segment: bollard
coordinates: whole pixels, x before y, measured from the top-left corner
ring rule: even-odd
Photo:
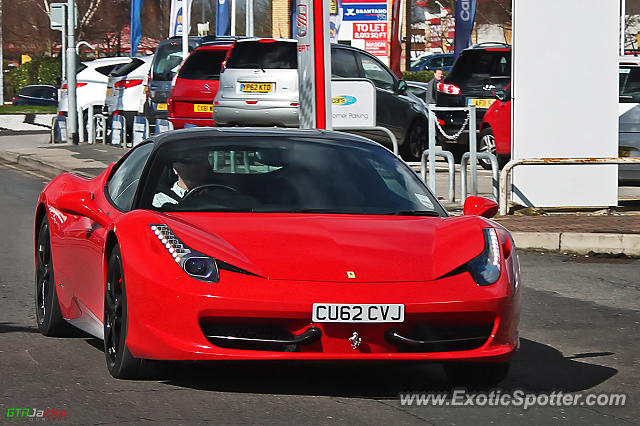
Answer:
[[[90,106],[88,109],[88,117],[87,119],[88,133],[87,143],[92,144],[96,143],[95,136],[95,128],[94,115],[94,111],[93,107]]]
[[[147,139],[149,136],[149,124],[147,119],[143,116],[135,116],[133,120],[131,136],[131,140],[132,146],[135,146]]]
[[[125,147],[125,133],[126,125],[124,117],[119,115],[113,115],[111,122],[111,145],[115,145]]]

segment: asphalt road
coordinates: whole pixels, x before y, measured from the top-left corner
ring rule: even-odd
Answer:
[[[19,422],[6,417],[8,408],[66,411],[64,421],[75,424],[97,424],[158,422],[165,424],[343,424],[490,424],[635,424],[639,420],[640,372],[638,357],[640,350],[640,260],[574,257],[555,254],[521,253],[523,280],[522,344],[506,381],[496,390],[506,395],[518,390],[546,395],[559,391],[574,394],[592,392],[624,392],[627,396],[626,407],[507,407],[401,406],[397,394],[407,391],[446,393],[450,404],[452,391],[439,365],[395,364],[233,363],[158,363],[146,380],[126,381],[112,379],[106,370],[101,341],[82,334],[74,338],[45,338],[38,333],[35,321],[33,268],[33,210],[37,196],[47,179],[38,173],[0,162],[0,388],[0,425]]]

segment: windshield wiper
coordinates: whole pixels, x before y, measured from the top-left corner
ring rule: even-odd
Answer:
[[[264,73],[266,73],[266,72],[263,68],[263,67],[258,64],[254,63],[246,63],[241,65],[244,67],[253,67],[259,69]]]
[[[432,210],[402,210],[398,211],[392,212],[386,214],[392,215],[415,216],[425,216],[438,217],[441,215],[437,212]]]

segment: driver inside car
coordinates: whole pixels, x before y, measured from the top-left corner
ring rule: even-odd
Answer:
[[[189,154],[172,163],[172,168],[177,178],[174,184],[168,189],[155,194],[152,203],[154,207],[162,207],[165,203],[178,204],[183,197],[191,190],[199,186],[210,182],[213,175],[211,165],[208,158],[208,151],[197,151]]]

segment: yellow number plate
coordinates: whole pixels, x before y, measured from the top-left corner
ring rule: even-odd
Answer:
[[[167,109],[167,104],[165,103],[158,103],[156,109],[159,111],[166,111]]]
[[[213,111],[213,105],[211,104],[194,104],[193,108],[194,112],[207,113],[212,113]]]
[[[468,105],[470,106],[474,106],[478,108],[489,108],[489,106],[496,100],[494,99],[469,99],[468,101]]]
[[[241,83],[241,90],[244,92],[250,92],[267,93],[273,91],[273,83]]]

